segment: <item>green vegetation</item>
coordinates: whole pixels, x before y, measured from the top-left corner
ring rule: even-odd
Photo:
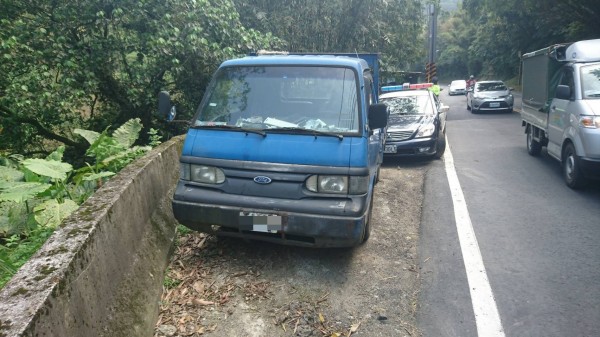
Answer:
[[[75,170],[71,164],[62,161],[64,146],[58,148],[44,159],[34,158],[25,159],[21,156],[14,155],[0,160],[0,287],[4,285],[17,270],[22,265],[36,252],[60,223],[83,203],[104,181],[127,165],[150,150],[152,146],[134,146],[142,126],[139,119],[131,119],[109,135],[106,131],[100,133],[76,128],[73,132],[80,135],[88,141],[90,145],[85,154],[93,162]],[[152,144],[156,145],[158,141],[153,138]]]
[[[440,21],[437,47],[439,51],[437,63],[438,73],[446,79],[465,78],[472,74],[481,79],[519,80],[520,55],[554,44],[589,39],[599,38],[600,23],[597,19],[600,14],[600,3],[596,0],[509,0],[505,1],[489,0],[463,0],[458,10],[444,15]]]

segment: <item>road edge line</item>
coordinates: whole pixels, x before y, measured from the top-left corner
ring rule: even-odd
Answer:
[[[453,203],[454,209],[455,219],[461,250],[466,271],[470,294],[475,317],[478,335],[480,337],[503,337],[505,336],[497,306],[487,275],[475,233],[472,224],[463,192],[455,169],[454,162],[450,147],[446,138],[446,150],[444,156],[444,163]]]

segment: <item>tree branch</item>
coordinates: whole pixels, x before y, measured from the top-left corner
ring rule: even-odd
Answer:
[[[17,116],[14,112],[5,107],[0,105],[0,116],[11,119],[15,122],[20,123],[27,124],[31,126],[37,130],[40,135],[46,138],[58,141],[63,143],[63,144],[77,148],[85,148],[85,144],[78,142],[72,140],[64,136],[55,133],[45,127],[37,120],[33,118],[29,118]]]

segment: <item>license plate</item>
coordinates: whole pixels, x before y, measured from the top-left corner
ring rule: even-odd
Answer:
[[[240,212],[239,217],[240,225],[240,229],[258,232],[271,233],[276,233],[282,230],[282,216],[271,214],[260,213],[252,212]]]
[[[384,152],[385,153],[395,153],[397,152],[397,148],[396,145],[385,145]]]
[[[490,103],[490,107],[493,108],[495,108],[500,107],[500,103],[495,102],[491,102],[493,103]]]

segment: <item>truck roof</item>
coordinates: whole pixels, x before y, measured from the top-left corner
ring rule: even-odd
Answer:
[[[260,56],[247,56],[242,58],[227,60],[220,66],[241,66],[264,65],[306,65],[343,66],[366,69],[370,68],[367,62],[363,59],[354,57],[329,55],[262,55]]]
[[[545,48],[528,53],[522,55],[523,59],[539,55],[547,55],[560,62],[591,62],[600,61],[600,39],[594,39],[592,40],[585,40],[572,43],[565,43],[553,45]]]

